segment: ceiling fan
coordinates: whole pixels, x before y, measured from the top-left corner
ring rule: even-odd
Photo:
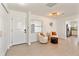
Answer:
[[[46,6],[51,7],[52,7],[57,4],[55,3],[47,3]]]

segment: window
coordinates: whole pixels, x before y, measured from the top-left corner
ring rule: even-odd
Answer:
[[[42,23],[39,21],[33,21],[31,25],[31,33],[40,32],[42,31]]]
[[[35,26],[35,32],[41,32],[41,25],[37,26]]]

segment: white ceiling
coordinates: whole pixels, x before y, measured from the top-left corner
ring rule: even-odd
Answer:
[[[53,16],[53,18],[60,18],[67,17],[79,14],[79,4],[77,3],[56,3],[54,6],[50,7],[47,6],[47,3],[26,3],[22,5],[21,5],[17,3],[8,3],[8,8],[14,10],[25,12],[31,11],[31,13],[42,16],[46,16],[49,17],[48,14],[52,12],[57,11],[62,13],[62,15],[58,16]]]

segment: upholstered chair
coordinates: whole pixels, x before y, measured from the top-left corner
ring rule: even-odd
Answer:
[[[50,35],[50,37],[58,37],[57,33],[55,32],[51,32]]]
[[[49,44],[51,42],[51,38],[58,38],[58,36],[56,32],[51,32],[49,36]]]
[[[48,38],[46,34],[47,33],[38,33],[38,38],[40,43],[48,43]]]

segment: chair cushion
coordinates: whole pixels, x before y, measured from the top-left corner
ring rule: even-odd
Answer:
[[[39,34],[44,37],[46,36],[42,33]]]
[[[52,32],[52,35],[57,35],[56,32]]]

